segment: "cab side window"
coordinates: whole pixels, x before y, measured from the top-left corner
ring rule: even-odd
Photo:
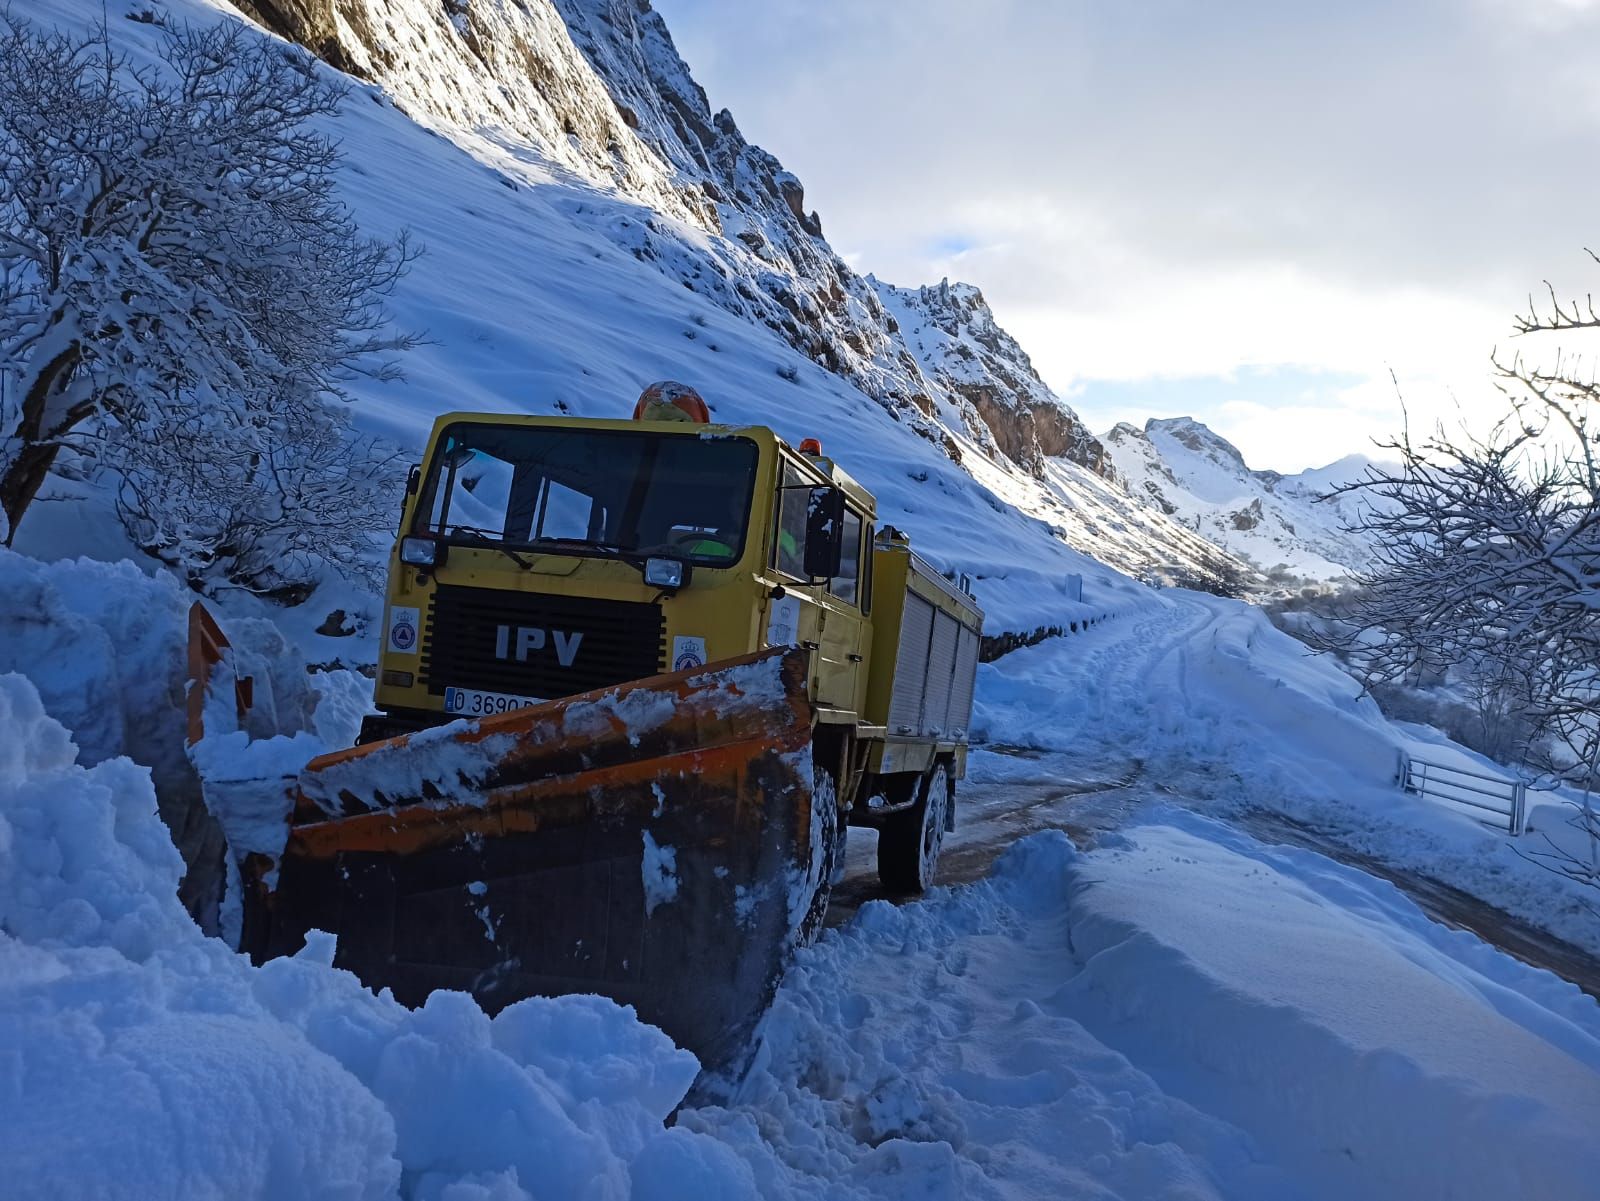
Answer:
[[[778,519],[773,561],[779,571],[799,579],[805,579],[804,564],[804,552],[807,523],[807,508],[810,492],[807,482],[793,465],[786,463],[783,474],[783,487],[780,493]]]
[[[846,508],[842,531],[843,540],[840,573],[829,581],[829,590],[832,595],[849,604],[861,607],[860,578],[861,558],[862,520],[858,514]]]

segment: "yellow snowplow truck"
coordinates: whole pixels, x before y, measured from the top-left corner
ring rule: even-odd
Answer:
[[[410,484],[390,569],[375,701],[359,746],[312,761],[297,782],[283,857],[253,864],[244,941],[256,958],[295,952],[311,928],[338,934],[337,964],[415,1004],[437,987],[467,990],[492,1010],[529,995],[595,991],[629,1004],[712,1066],[728,1062],[765,1006],[792,946],[819,927],[847,824],[876,826],[883,883],[897,893],[929,887],[964,766],[982,617],[974,597],[914,555],[903,533],[876,525],[875,499],[808,440],[794,450],[767,428],[709,425],[702,407],[667,398],[628,421],[458,413],[440,417]]]

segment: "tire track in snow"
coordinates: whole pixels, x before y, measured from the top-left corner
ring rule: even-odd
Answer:
[[[947,837],[939,875],[941,885],[964,883],[984,877],[995,858],[1016,840],[1044,829],[1063,829],[1081,842],[1095,831],[1120,825],[1148,801],[1148,793],[1135,789],[1144,774],[1143,760],[1113,739],[1098,737],[1071,752],[1043,752],[1030,745],[1002,747],[998,752],[975,747],[967,780],[958,788],[957,829]],[[1198,629],[1217,618],[1201,603],[1165,597],[1162,604],[1143,609],[1131,623],[1108,622],[1074,637],[1069,645],[1086,651],[1080,678],[1097,681],[1086,723],[1100,725],[1126,711],[1130,697],[1151,694],[1164,678],[1163,666],[1178,655],[1177,676],[1186,673],[1185,645]],[[829,927],[845,924],[868,899],[912,900],[882,888],[876,872],[876,832],[855,827],[849,833],[844,877],[835,887],[826,922]],[[1092,823],[1084,823],[1086,797],[1094,799]],[[1012,652],[1019,663],[1025,659],[1025,651]],[[1062,740],[1075,740],[1078,732],[1065,733]]]
[[[1146,765],[1140,738],[1160,717],[1201,720],[1191,683],[1193,642],[1214,637],[1223,613],[1200,600],[1169,596],[1128,623],[1108,623],[1073,639],[1086,651],[1076,678],[1095,682],[1080,723],[1061,740],[1072,749],[1045,750],[1019,742],[974,749],[971,774],[959,790],[957,831],[947,837],[939,878],[941,886],[967,883],[985,876],[996,858],[1013,842],[1044,829],[1062,829],[1081,845],[1093,844],[1098,835],[1133,824],[1151,804],[1176,803],[1237,825],[1268,843],[1302,846],[1396,884],[1435,920],[1470,932],[1522,961],[1546,969],[1600,998],[1600,970],[1586,952],[1449,884],[1342,844],[1335,831],[1318,830],[1261,806],[1240,807],[1231,817],[1217,813],[1215,797],[1186,789],[1184,780],[1162,778]],[[837,886],[826,924],[844,925],[868,899],[911,900],[884,890],[877,880],[873,831],[851,830],[845,878]],[[1021,666],[1027,651],[1018,651],[1016,666]]]

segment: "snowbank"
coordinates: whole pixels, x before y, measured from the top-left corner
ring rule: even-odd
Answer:
[[[271,619],[234,613],[222,620],[232,648],[229,669],[253,680],[253,702],[244,727],[230,742],[201,747],[197,759],[228,784],[257,777],[270,781],[252,796],[237,788],[208,791],[204,798],[186,743],[187,623],[193,597],[167,575],[147,575],[129,560],[109,563],[83,558],[43,562],[0,548],[0,672],[16,672],[30,680],[50,716],[66,728],[85,767],[123,755],[149,769],[163,818],[189,869],[183,883],[183,902],[209,930],[227,900],[223,895],[223,831],[239,856],[250,850],[277,849],[283,833],[266,828],[282,810],[282,779],[323,748],[350,744],[371,694],[370,682],[350,671],[308,675],[304,658]],[[206,707],[207,733],[225,735],[236,729],[231,680],[219,677]],[[235,793],[242,798],[240,812],[207,812],[224,808]],[[244,752],[245,732],[257,742]],[[321,743],[305,732],[315,729],[323,734]]]
[[[1075,882],[1071,942],[1083,966],[1059,998],[1102,1041],[1134,1060],[1167,1090],[1240,1126],[1314,1183],[1310,1194],[1331,1197],[1580,1197],[1594,1195],[1600,1167],[1592,1120],[1600,1111],[1600,1006],[1574,986],[1495,951],[1475,937],[1434,923],[1393,886],[1301,849],[1264,846],[1228,826],[1173,810],[1155,824],[1104,839]]]
[[[417,1012],[365,991],[351,974],[331,969],[332,940],[315,938],[302,954],[257,968],[196,928],[175,898],[181,863],[157,814],[148,771],[118,757],[84,768],[66,729],[45,714],[36,687],[15,674],[0,676],[0,1065],[0,1154],[10,1198],[407,1198],[436,1201],[657,1197],[666,1168],[702,1182],[705,1196],[747,1196],[747,1169],[702,1137],[661,1127],[696,1075],[696,1060],[625,1009],[593,996],[521,1002],[491,1020],[464,994],[438,993]]]
[[[1419,748],[1415,732],[1392,724],[1339,666],[1274,628],[1260,610],[1234,601],[1171,589],[1122,621],[1100,624],[1077,637],[1026,648],[980,667],[973,726],[977,739],[1057,751],[1120,772],[1138,774],[1164,797],[1180,796],[1193,808],[1246,819],[1257,813],[1282,815],[1328,841],[1460,889],[1592,953],[1600,953],[1600,922],[1595,919],[1593,891],[1523,857],[1520,848],[1541,849],[1543,842],[1520,843],[1467,811],[1401,792],[1395,780],[1402,750]],[[1430,758],[1442,754],[1435,745],[1422,750]]]
[[[0,548],[0,672],[17,672],[32,681],[48,712],[71,732],[86,766],[123,754],[152,769],[159,788],[183,786],[191,777],[184,744],[188,611],[195,598],[168,575],[146,575],[131,561],[105,562],[84,558],[44,562]],[[303,658],[273,622],[257,617],[225,617],[225,630],[234,651],[238,674],[254,678],[254,703],[246,724],[253,737],[266,738],[313,728],[320,696],[330,696],[329,710],[347,711],[355,704],[347,672],[315,690]],[[349,722],[330,713],[329,719],[341,732]]]
[[[0,672],[18,672],[30,678],[49,712],[72,732],[85,765],[128,754],[154,771],[159,784],[188,775],[184,750],[184,646],[188,601],[173,578],[145,576],[132,562],[104,563],[82,558],[46,564],[0,547]]]
[[[1593,1196],[1600,1156],[1590,1136],[1600,1104],[1600,1006],[1573,987],[1431,922],[1393,887],[1309,853],[1265,847],[1216,823],[1173,810],[1086,854],[1055,831],[1013,845],[985,881],[900,907],[869,901],[855,922],[801,955],[761,1030],[757,1065],[732,1104],[681,1112],[679,1129],[717,1134],[744,1159],[764,1196],[775,1198],[1211,1198],[1321,1201]]]

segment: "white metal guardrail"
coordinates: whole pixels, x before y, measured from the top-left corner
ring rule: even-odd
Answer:
[[[1495,814],[1503,819],[1509,832],[1516,837],[1526,830],[1527,784],[1500,776],[1407,756],[1403,758],[1399,782],[1404,791],[1447,801]]]

